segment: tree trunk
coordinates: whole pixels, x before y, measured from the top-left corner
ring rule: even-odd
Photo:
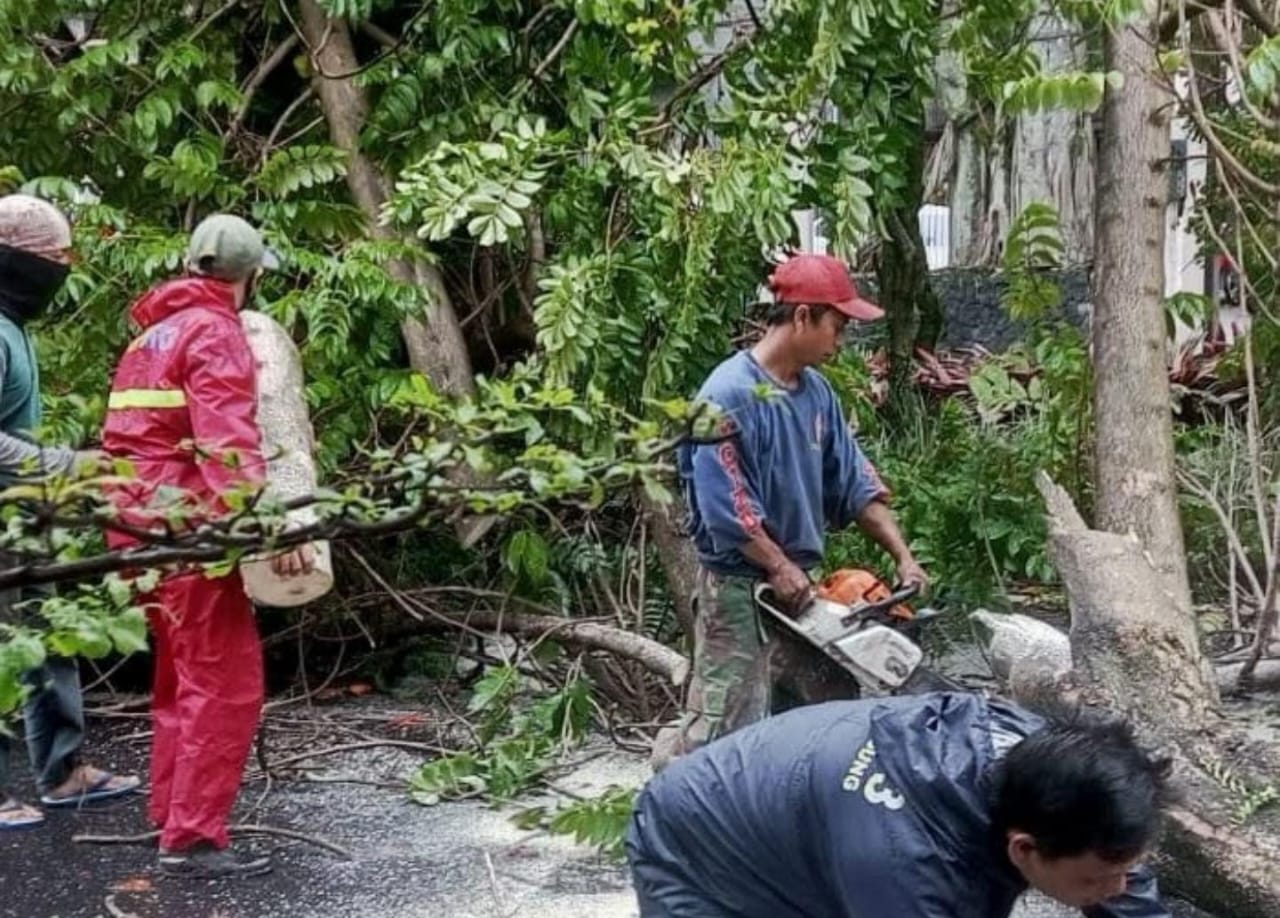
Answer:
[[[350,75],[360,68],[346,20],[330,18],[315,0],[300,0],[303,32],[317,72],[313,81],[334,145],[348,154],[347,186],[368,221],[372,234],[379,238],[396,238],[396,232],[381,222],[381,207],[387,198],[390,181],[360,148],[360,134],[368,117],[369,105],[365,92]],[[429,378],[439,391],[461,397],[475,393],[474,374],[464,335],[439,269],[422,261],[394,260],[388,266],[389,273],[399,282],[417,285],[426,292],[429,303],[423,318],[407,317],[401,327],[411,367]],[[468,547],[481,539],[497,522],[497,517],[474,517],[460,522],[456,527],[460,541]],[[475,476],[459,473],[468,480]]]
[[[1154,66],[1155,16],[1150,10],[1134,23],[1109,31],[1105,39],[1106,67],[1124,74],[1122,90],[1108,88],[1103,109],[1105,142],[1099,155],[1093,293],[1092,343],[1095,381],[1094,405],[1097,434],[1095,460],[1097,522],[1101,529],[1118,533],[1134,532],[1167,578],[1177,617],[1189,616],[1190,598],[1181,527],[1177,511],[1171,412],[1165,356],[1165,328],[1162,304],[1166,179],[1160,164],[1168,156],[1169,134],[1166,99],[1148,71]]]
[[[655,549],[664,572],[678,622],[686,639],[692,643],[694,632],[694,599],[698,566],[697,554],[691,539],[681,530],[679,503],[659,504],[641,492],[638,499],[649,526]]]
[[[949,192],[951,257],[953,265],[974,266],[998,262],[1011,221],[1031,202],[1042,201],[1052,204],[1060,214],[1066,261],[1073,264],[1087,263],[1093,255],[1094,142],[1091,116],[1063,110],[1024,113],[1007,122],[998,122],[993,111],[968,96],[962,63],[955,54],[943,52],[935,65],[939,98],[951,119],[953,154]],[[1047,0],[1042,0],[1030,33],[1031,45],[1044,73],[1061,73],[1087,68],[1085,40],[1080,28],[1059,16]]]
[[[1169,594],[1170,579],[1133,535],[1088,530],[1065,492],[1041,475],[1040,486],[1049,510],[1051,554],[1070,597],[1072,670],[1055,678],[1051,672],[1038,679],[1024,677],[1014,693],[1034,708],[1050,697],[1109,708],[1128,716],[1146,742],[1174,754],[1183,799],[1172,811],[1158,857],[1162,886],[1204,908],[1232,918],[1273,918],[1280,913],[1280,819],[1273,808],[1255,813],[1241,826],[1237,817],[1247,800],[1280,781],[1280,754],[1274,746],[1234,730],[1218,713],[1212,673],[1200,654],[1190,611],[1179,608]]]
[[[312,81],[326,119],[333,144],[348,155],[347,185],[355,202],[368,220],[371,233],[379,238],[395,238],[395,231],[381,223],[380,209],[388,196],[389,180],[360,148],[360,134],[368,117],[369,105],[364,89],[350,75],[360,67],[346,20],[330,18],[316,0],[300,0],[304,38],[314,57],[312,66],[318,71]],[[411,366],[428,377],[439,390],[456,396],[474,392],[474,378],[465,339],[439,270],[422,262],[396,261],[391,262],[388,270],[399,282],[421,286],[427,292],[430,303],[424,319],[408,318],[401,324]]]
[[[890,404],[906,404],[900,399],[910,391],[914,373],[914,352],[918,344],[933,348],[941,335],[943,320],[942,306],[930,283],[928,263],[919,227],[918,217],[923,193],[924,123],[923,112],[918,112],[915,128],[917,133],[910,146],[904,168],[908,183],[901,206],[888,213],[885,220],[890,236],[882,244],[878,267],[879,303],[885,311],[889,327],[890,385]]]
[[[1051,203],[1058,211],[1064,244],[1064,260],[1070,264],[1087,264],[1093,256],[1094,141],[1091,116],[1065,109],[1021,113],[1012,126],[1010,201],[1007,212],[1016,217],[1027,205],[1038,202]],[[1043,0],[1032,24],[1032,47],[1045,74],[1079,71],[1088,67],[1085,39],[1080,27],[1064,19]]]

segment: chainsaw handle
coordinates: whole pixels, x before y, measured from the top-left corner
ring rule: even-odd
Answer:
[[[860,615],[873,615],[887,611],[916,597],[920,592],[920,584],[912,583],[900,588],[884,599],[857,607],[856,612]]]
[[[765,581],[758,582],[753,591],[753,597],[756,603],[764,607],[776,616],[793,617],[809,605],[814,595],[811,590],[810,598],[808,602],[794,613],[789,612],[783,608],[777,597],[777,593],[771,584]]]

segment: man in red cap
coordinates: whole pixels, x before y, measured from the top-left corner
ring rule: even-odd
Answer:
[[[806,675],[786,666],[764,627],[752,595],[757,582],[767,581],[785,603],[796,609],[808,601],[814,591],[808,572],[822,562],[825,529],[856,523],[892,555],[900,582],[924,585],[928,580],[902,535],[887,503],[888,491],[852,436],[835,392],[815,367],[836,355],[849,320],[870,321],[883,317],[883,310],[861,297],[843,262],[827,255],[801,254],[780,264],[768,282],[773,295],[763,339],[719,364],[701,388],[697,400],[713,403],[725,414],[717,443],[685,445],[679,463],[690,512],[690,528],[700,558],[694,664],[686,712],[675,743],[669,736],[655,746],[657,766],[672,744],[677,755],[769,715],[787,693],[792,701],[814,701]]]

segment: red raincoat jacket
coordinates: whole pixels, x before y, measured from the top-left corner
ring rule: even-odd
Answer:
[[[206,519],[228,509],[222,497],[231,490],[261,485],[265,474],[256,417],[257,394],[254,361],[236,312],[233,286],[208,278],[186,278],[161,285],[141,298],[131,309],[131,317],[143,330],[121,357],[111,392],[103,446],[110,455],[133,462],[136,478],[113,495],[127,522],[145,525],[168,516],[174,500],[163,488],[180,489],[182,503],[196,511],[186,520]],[[253,609],[238,572],[212,578],[198,570],[170,572],[146,601],[155,638],[150,818],[161,830],[160,849],[175,853],[206,841],[221,849],[229,843],[227,824],[260,715],[263,693],[262,653]],[[109,533],[113,547],[131,543],[130,535]]]
[[[129,459],[136,467],[136,481],[125,487],[120,503],[132,522],[145,522],[148,514],[138,512],[152,503],[160,486],[179,489],[210,513],[227,509],[220,496],[232,490],[262,483],[265,469],[256,419],[257,392],[254,362],[236,311],[232,286],[216,280],[192,277],[165,283],[140,298],[130,310],[130,318],[144,330],[129,346],[117,367],[104,434],[104,449],[111,455]],[[172,500],[166,493],[154,502],[162,505]]]

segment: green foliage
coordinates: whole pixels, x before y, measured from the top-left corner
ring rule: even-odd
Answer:
[[[1061,291],[1057,282],[1046,273],[1061,267],[1064,248],[1057,209],[1048,203],[1034,202],[1024,208],[1013,221],[1006,239],[1002,260],[1002,268],[1007,284],[1001,301],[1012,318],[1023,320],[1041,319],[1061,303]]]
[[[1113,72],[1076,72],[1029,75],[1006,83],[1001,94],[1006,112],[1036,112],[1054,109],[1064,109],[1092,113],[1101,106],[1106,89],[1120,90],[1123,85],[1123,74]]]
[[[1246,78],[1246,91],[1257,100],[1265,102],[1273,97],[1280,85],[1280,36],[1272,36],[1260,42],[1250,51],[1245,60],[1244,71]]]
[[[614,786],[607,789],[600,796],[573,802],[550,811],[544,807],[530,807],[512,819],[519,826],[526,829],[541,828],[554,834],[567,835],[579,844],[588,845],[617,861],[624,857],[624,842],[636,796],[636,790]]]
[[[509,800],[531,787],[554,765],[554,757],[580,742],[592,717],[590,686],[580,677],[530,704],[524,678],[514,664],[494,668],[477,684],[467,710],[476,718],[477,748],[448,754],[425,764],[409,779],[410,798],[424,805],[433,805],[444,799],[482,795],[494,800]]]
[[[1261,786],[1254,786],[1240,777],[1220,759],[1214,756],[1206,756],[1201,759],[1199,763],[1216,783],[1233,796],[1236,808],[1232,815],[1233,821],[1237,826],[1243,826],[1262,809],[1280,803],[1280,786],[1273,784]]]
[[[0,624],[0,706],[0,730],[5,719],[20,707],[27,690],[22,680],[23,675],[43,662],[48,654],[70,657],[82,656],[97,660],[112,653],[127,655],[144,651],[147,647],[145,609],[138,604],[139,597],[154,589],[158,579],[154,573],[134,580],[126,580],[116,575],[109,575],[97,584],[78,586],[69,593],[34,597],[17,608],[25,625]]]

